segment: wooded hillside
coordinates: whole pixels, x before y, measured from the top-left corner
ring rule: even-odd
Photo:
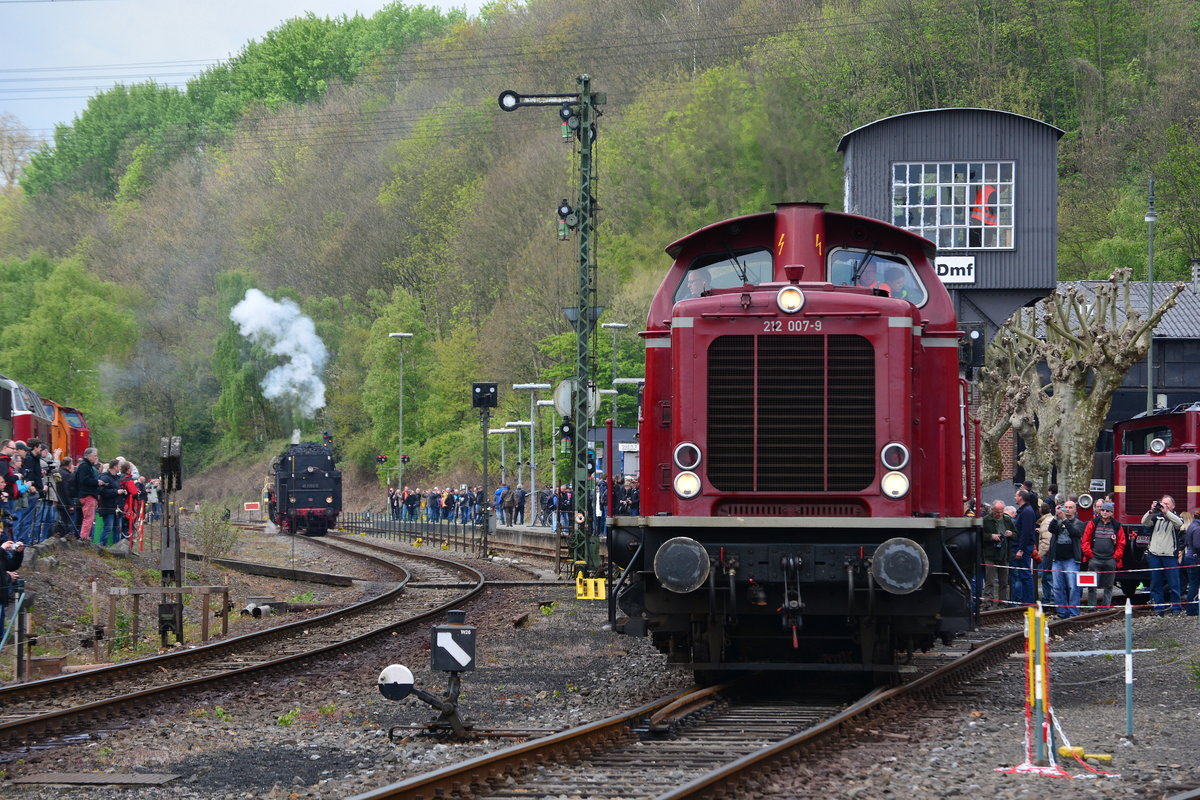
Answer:
[[[578,73],[608,95],[597,140],[600,290],[606,320],[633,324],[619,342],[620,374],[639,375],[641,347],[633,334],[666,265],[665,244],[705,223],[786,200],[842,201],[839,136],[874,119],[926,107],[988,107],[1026,114],[1060,127],[1060,277],[1105,277],[1120,267],[1145,274],[1145,182],[1158,176],[1157,278],[1181,277],[1199,250],[1199,2],[1192,0],[534,0],[494,3],[477,18],[394,5],[369,18],[290,20],[180,90],[150,85],[120,86],[98,95],[31,160],[19,187],[0,193],[0,293],[9,327],[0,338],[3,371],[105,423],[103,443],[152,464],[160,434],[182,434],[192,467],[230,458],[285,435],[296,420],[291,409],[263,400],[259,380],[280,358],[240,336],[228,313],[251,286],[301,305],[329,349],[325,409],[306,427],[336,431],[345,457],[365,468],[396,448],[397,351],[387,332],[413,331],[405,352],[405,429],[415,477],[473,473],[480,457],[478,420],[467,400],[471,381],[556,381],[572,370],[564,306],[574,306],[576,242],[557,239],[555,207],[576,192],[572,145],[563,143],[553,110],[500,111],[498,92],[574,92]],[[504,391],[501,402],[512,420],[528,414],[528,396]],[[610,375],[612,338],[596,340],[598,373]],[[633,397],[622,397],[622,422],[632,422]]]

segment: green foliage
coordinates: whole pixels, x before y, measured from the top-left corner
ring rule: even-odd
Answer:
[[[221,706],[215,706],[213,710],[213,714],[215,718],[223,722],[228,722],[232,720],[232,714],[231,714]]]
[[[441,12],[421,5],[411,9],[394,2],[368,19],[359,15],[329,19],[310,14],[288,20],[258,41],[250,41],[238,55],[189,81],[186,91],[159,86],[152,81],[128,86],[119,84],[92,97],[84,111],[70,124],[57,125],[53,142],[33,156],[22,177],[22,185],[31,197],[57,190],[88,192],[103,197],[114,197],[139,145],[154,145],[164,165],[202,141],[228,134],[237,118],[258,103],[274,109],[285,103],[301,103],[321,98],[333,81],[352,82],[381,55],[400,53],[422,39],[445,30],[464,16],[461,11]]]
[[[280,726],[291,726],[297,721],[300,715],[300,708],[294,708],[279,716],[276,721],[276,724]]]
[[[111,399],[101,389],[102,373],[94,366],[127,356],[139,335],[131,310],[140,295],[137,289],[100,280],[86,271],[80,258],[64,259],[56,263],[37,254],[25,262],[15,261],[0,262],[0,303],[12,304],[12,314],[5,317],[9,322],[0,338],[0,360],[7,372],[49,398],[80,409],[93,427],[100,445],[116,441],[119,416]]]

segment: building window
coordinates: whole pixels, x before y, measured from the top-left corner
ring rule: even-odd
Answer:
[[[1013,231],[1015,166],[1013,162],[981,162],[927,163],[898,163],[893,165],[892,196],[892,220],[894,224],[929,238],[944,250],[1010,249],[1014,247]]]

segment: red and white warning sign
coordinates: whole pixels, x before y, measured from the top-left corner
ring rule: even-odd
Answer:
[[[1094,572],[1077,572],[1077,586],[1082,587],[1094,587],[1098,586],[1098,581],[1097,579],[1098,573]]]
[[[258,502],[245,502],[244,505],[244,510],[249,511],[257,511],[261,510],[261,504]]]

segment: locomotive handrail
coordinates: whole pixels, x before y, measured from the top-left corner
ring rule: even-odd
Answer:
[[[744,528],[777,528],[782,527],[805,528],[857,528],[879,517],[752,517],[730,516],[710,517],[688,516],[656,516],[614,517],[614,524],[621,526],[646,527],[650,528],[701,527],[724,528],[734,524]],[[976,517],[957,516],[953,517],[908,517],[886,518],[890,529],[926,530],[935,528],[958,527],[974,527],[982,522]]]

